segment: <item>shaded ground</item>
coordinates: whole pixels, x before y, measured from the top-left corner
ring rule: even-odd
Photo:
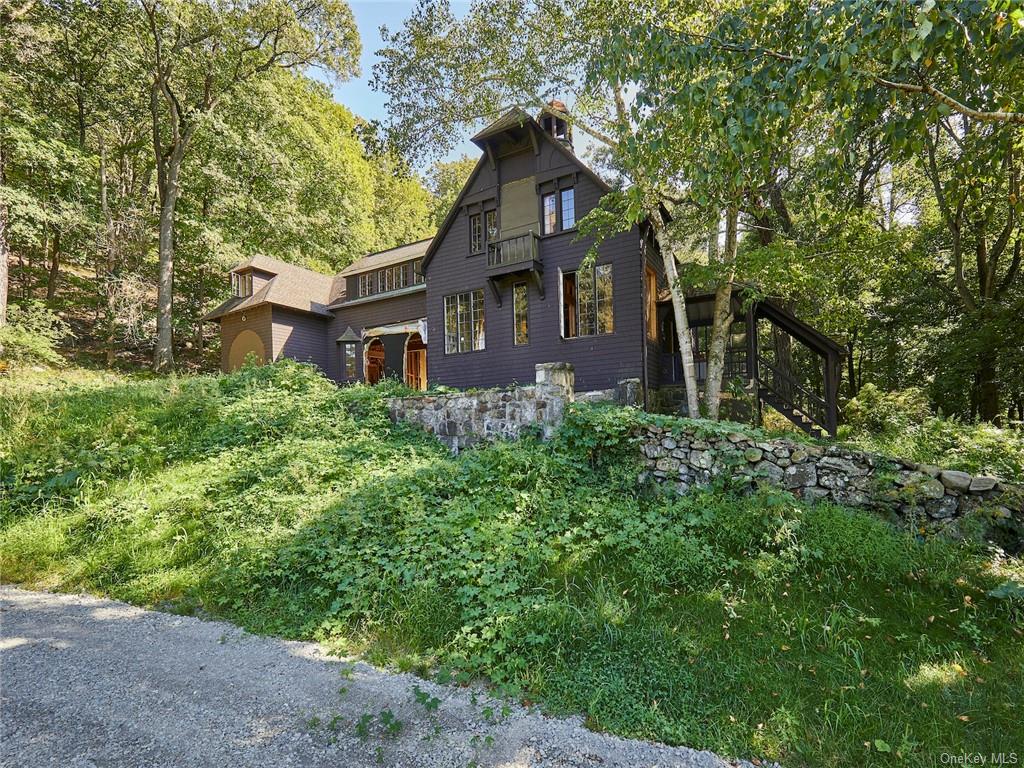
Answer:
[[[0,764],[7,766],[268,766],[678,766],[708,768],[729,765],[710,753],[625,740],[587,731],[578,720],[554,720],[516,706],[509,709],[469,690],[430,684],[409,675],[386,673],[361,663],[350,664],[327,656],[319,646],[251,635],[229,624],[142,610],[117,602],[89,597],[32,592],[0,586]]]

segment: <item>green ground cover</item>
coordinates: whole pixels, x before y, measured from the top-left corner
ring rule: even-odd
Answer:
[[[540,704],[553,713],[582,712],[595,729],[715,750],[728,756],[776,758],[788,766],[871,764],[938,765],[940,753],[1021,752],[1024,739],[1024,608],[1005,583],[1024,580],[1022,562],[964,543],[918,541],[865,514],[826,505],[808,507],[777,491],[742,497],[723,487],[678,498],[636,485],[638,461],[627,434],[635,415],[615,409],[574,407],[555,441],[492,445],[453,457],[432,438],[387,420],[383,400],[389,387],[339,389],[307,367],[285,362],[219,377],[129,379],[77,372],[11,376],[0,382],[0,562],[4,581],[57,590],[86,590],[143,605],[226,618],[256,632],[318,639],[381,664],[455,681],[484,677],[507,695]]]

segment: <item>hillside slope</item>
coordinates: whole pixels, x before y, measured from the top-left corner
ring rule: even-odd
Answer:
[[[229,619],[255,632],[324,640],[376,662],[446,680],[489,679],[499,693],[542,704],[552,713],[582,712],[590,727],[738,756],[775,758],[790,766],[824,766],[856,761],[934,766],[938,753],[1010,753],[1024,744],[1024,621],[1020,600],[988,594],[1011,577],[1023,581],[1021,562],[945,541],[919,543],[867,515],[829,506],[807,507],[778,492],[740,498],[720,489],[676,498],[636,486],[637,460],[627,436],[628,419],[613,409],[574,408],[555,442],[499,444],[452,457],[432,438],[387,420],[383,388],[337,388],[308,367],[285,363],[217,377],[124,380],[100,377],[0,384],[0,554],[4,580],[35,588],[85,590],[143,605]]]

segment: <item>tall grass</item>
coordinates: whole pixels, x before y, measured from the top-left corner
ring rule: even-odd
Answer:
[[[383,389],[337,388],[306,367],[286,363],[225,376],[10,388],[0,400],[0,501],[4,506],[0,543],[4,580],[57,589],[84,589],[164,609],[224,616],[254,631],[323,640],[382,664],[460,680],[484,676],[505,692],[559,713],[582,712],[594,728],[797,765],[822,766],[853,762],[935,765],[941,753],[1010,752],[1023,743],[1024,642],[1020,604],[988,593],[1007,578],[1024,579],[1020,562],[949,541],[917,542],[867,515],[831,506],[805,507],[780,492],[736,497],[721,489],[677,498],[635,485],[638,467],[626,434],[630,421],[606,410],[575,409],[555,441],[499,444],[451,457],[435,440],[386,419]]]

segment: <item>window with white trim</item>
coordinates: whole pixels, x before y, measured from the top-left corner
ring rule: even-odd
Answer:
[[[400,264],[382,269],[377,272],[378,284],[378,292],[383,293],[399,289],[406,286],[406,275],[404,265]]]
[[[253,280],[251,271],[244,273],[231,273],[232,292],[237,297],[247,297],[252,295],[253,291]]]
[[[377,292],[377,284],[376,273],[369,272],[358,275],[358,293],[359,297],[364,297],[372,295]]]
[[[562,273],[561,288],[562,318],[562,334],[563,338],[609,334],[614,331],[612,267],[609,263],[571,272]]]
[[[469,216],[470,236],[470,252],[474,254],[482,252],[484,247],[483,227],[481,214],[477,213]]]
[[[451,295],[444,297],[445,353],[450,354],[482,350],[485,348],[484,324],[484,293],[482,288],[470,291]]]
[[[549,193],[542,196],[542,234],[551,234],[557,231],[557,197],[555,193]]]
[[[347,381],[354,381],[357,377],[357,346],[355,342],[344,342],[342,345],[342,359],[344,376]]]

